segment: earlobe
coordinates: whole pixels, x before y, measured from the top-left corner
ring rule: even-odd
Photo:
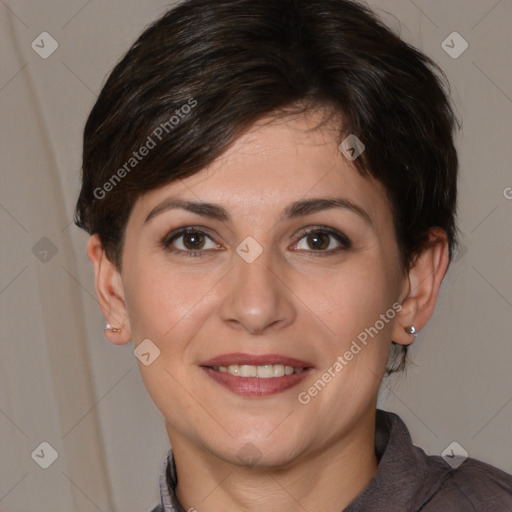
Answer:
[[[401,304],[401,309],[397,315],[392,338],[395,343],[402,345],[409,345],[413,343],[416,337],[417,332],[420,330],[414,322],[419,308],[419,303],[417,297],[411,296],[409,291],[407,295],[403,300]],[[412,330],[411,327],[414,327],[414,334],[411,332],[407,332]]]
[[[449,264],[449,254],[447,236],[443,229],[434,226],[429,232],[429,244],[416,258],[410,268],[406,277],[406,288],[405,295],[401,303],[402,308],[398,314],[393,333],[393,341],[402,345],[409,345],[414,341],[416,333],[423,329],[433,314],[439,291],[440,286]]]
[[[87,254],[93,265],[95,274],[95,285],[97,294],[101,309],[107,323],[104,333],[106,338],[113,344],[120,345],[128,343],[131,339],[131,333],[124,296],[124,291],[121,276],[115,264],[108,259],[99,238],[96,233],[89,238],[87,245]]]

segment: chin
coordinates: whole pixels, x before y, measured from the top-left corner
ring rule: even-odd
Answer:
[[[294,461],[301,452],[298,441],[286,431],[280,436],[262,436],[260,430],[252,435],[248,433],[235,439],[228,437],[222,445],[211,446],[209,450],[223,460],[233,465],[266,469],[286,466]]]

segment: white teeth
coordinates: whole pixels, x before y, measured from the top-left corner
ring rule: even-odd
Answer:
[[[285,366],[283,365],[273,365],[274,372],[274,377],[281,377],[285,375]]]
[[[258,366],[257,369],[257,376],[260,378],[270,378],[274,376],[274,369],[273,365],[265,365],[263,366]]]
[[[225,371],[226,371],[231,374],[235,375],[239,375],[239,365],[229,365]],[[220,370],[220,367],[219,368]]]
[[[240,376],[245,377],[257,377],[258,367],[254,366],[246,365],[240,365]]]
[[[213,367],[213,369],[222,372],[226,372],[236,376],[247,377],[270,378],[277,377],[281,377],[286,375],[290,375],[294,373],[301,373],[305,368],[295,368],[288,366],[278,364],[274,365],[268,364],[270,365],[262,365],[258,366],[250,365],[239,365],[219,366]]]

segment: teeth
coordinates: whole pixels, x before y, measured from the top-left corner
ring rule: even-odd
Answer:
[[[265,365],[263,366],[258,366],[257,369],[257,376],[260,378],[270,378],[274,376],[274,366],[272,365]]]
[[[213,367],[213,369],[222,372],[226,372],[236,376],[247,377],[270,378],[277,377],[281,377],[286,375],[290,375],[294,373],[301,373],[305,368],[295,368],[288,366],[277,364],[275,365],[262,365],[258,366],[250,365],[239,365],[219,366]]]
[[[254,366],[244,365],[240,365],[239,370],[239,375],[243,377],[257,377],[258,367]]]
[[[229,372],[231,374],[235,375],[239,375],[239,365],[229,365],[226,369],[225,371]]]

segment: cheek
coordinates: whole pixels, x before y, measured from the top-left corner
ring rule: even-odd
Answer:
[[[186,336],[186,332],[201,324],[214,291],[216,281],[211,276],[194,272],[152,264],[146,267],[134,268],[133,278],[125,289],[131,328],[135,343],[144,338],[154,339],[158,344],[167,344],[172,340],[172,347],[178,347]]]
[[[340,410],[351,415],[363,409],[377,394],[387,361],[391,340],[392,327],[396,312],[392,307],[394,302],[393,286],[389,278],[389,273],[384,272],[384,265],[374,261],[373,264],[353,265],[338,274],[315,289],[303,289],[302,294],[309,293],[310,301],[308,305],[317,315],[323,325],[327,334],[322,340],[322,346],[316,346],[322,353],[322,367],[318,373],[317,379],[327,379],[330,383],[312,399],[312,407],[324,415],[319,430],[325,423],[325,414],[328,418],[327,423],[336,424],[340,421]]]
[[[387,278],[387,274],[376,264],[368,264],[364,265],[354,265],[340,272],[323,285],[323,289],[311,295],[316,308],[321,313],[335,340],[343,340],[343,343],[357,338],[359,334],[375,324],[384,313],[392,306],[394,294],[392,293],[393,288]],[[379,322],[379,329],[386,333],[391,332],[391,323],[386,323],[382,327]]]
[[[132,264],[132,280],[128,278],[125,293],[133,339],[135,348],[143,340],[150,338],[160,350],[159,356],[148,367],[138,362],[140,373],[147,391],[157,407],[167,419],[172,418],[173,424],[179,424],[185,418],[196,418],[198,422],[205,421],[191,399],[188,391],[196,389],[194,373],[189,371],[193,363],[191,354],[197,334],[204,326],[207,319],[211,314],[218,276],[187,272],[157,265],[136,265]],[[187,427],[186,421],[181,427]]]

